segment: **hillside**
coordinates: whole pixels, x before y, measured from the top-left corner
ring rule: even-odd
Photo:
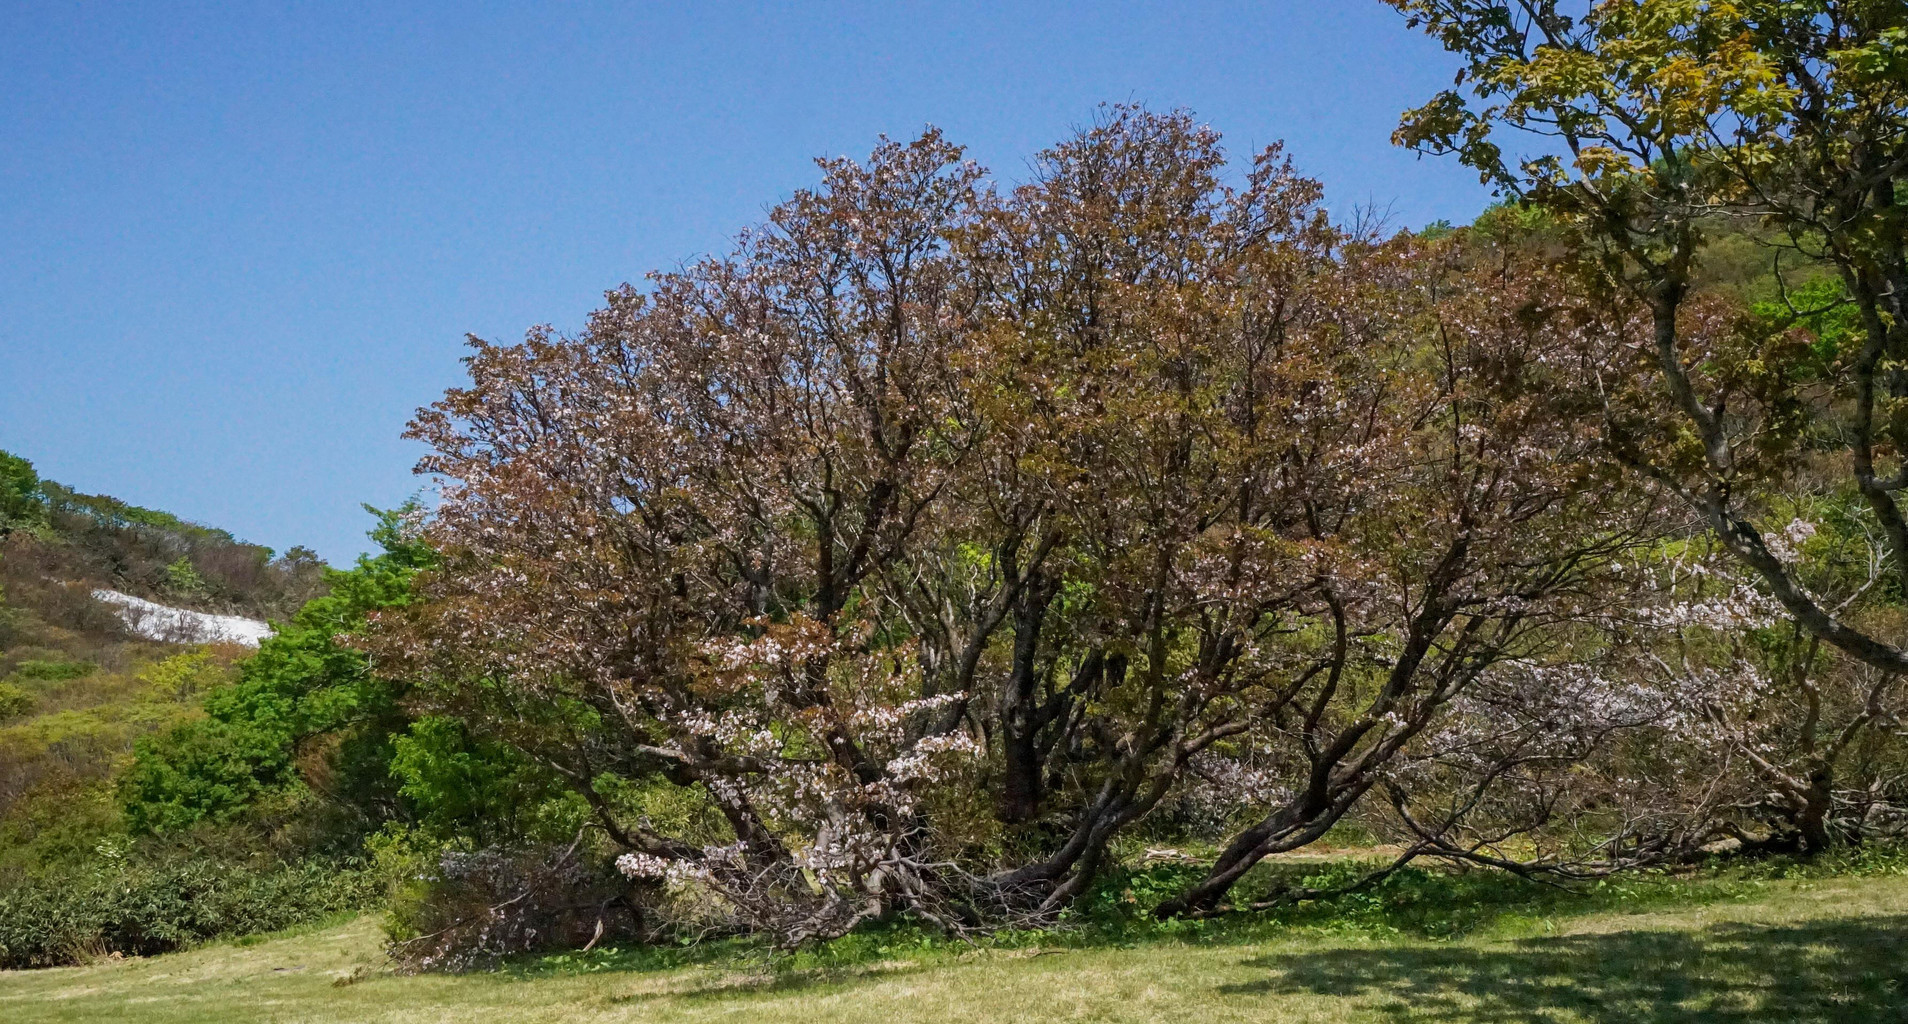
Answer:
[[[265,620],[285,618],[319,591],[324,563],[311,550],[297,546],[281,555],[264,546],[242,542],[225,530],[186,521],[166,512],[133,505],[110,496],[86,494],[38,476],[30,460],[0,450],[0,550],[8,567],[0,583],[36,591],[55,581],[111,589],[172,606]],[[10,603],[18,608],[35,603],[24,593],[15,593]]]
[[[107,778],[139,738],[195,713],[203,692],[230,678],[236,659],[257,642],[257,620],[283,620],[323,588],[323,564],[311,551],[299,547],[280,555],[223,531],[102,495],[89,495],[39,477],[29,460],[0,451],[0,878],[61,855],[67,846],[89,847],[115,818]],[[222,644],[167,643],[149,637]]]

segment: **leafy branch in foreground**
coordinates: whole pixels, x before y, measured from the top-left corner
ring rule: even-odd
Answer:
[[[1788,670],[1803,699],[1789,707],[1809,766],[1798,776],[1765,762],[1759,769],[1792,803],[1809,808],[1801,832],[1812,849],[1833,841],[1824,811],[1840,753],[1895,718],[1908,653],[1897,605],[1908,588],[1908,520],[1899,497],[1908,479],[1908,194],[1908,8],[1891,0],[1787,0],[1783,2],[1390,0],[1465,61],[1459,85],[1406,116],[1396,138],[1425,152],[1454,153],[1501,189],[1551,216],[1593,288],[1641,305],[1647,316],[1612,326],[1596,361],[1604,431],[1613,452],[1633,470],[1676,492],[1809,639]],[[1783,541],[1797,493],[1859,506],[1875,542],[1867,583],[1851,591],[1819,588],[1814,568]],[[1772,268],[1776,296],[1759,319],[1698,288],[1711,236],[1731,225],[1753,225]],[[1870,676],[1841,736],[1816,738],[1822,703],[1812,683],[1820,644]],[[1503,147],[1522,132],[1538,155],[1514,160]],[[1814,337],[1801,326],[1826,322],[1836,329]]]

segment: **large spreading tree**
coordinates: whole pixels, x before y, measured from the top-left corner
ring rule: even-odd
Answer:
[[[1580,409],[1558,413],[1555,395],[1585,393],[1576,375],[1586,315],[1542,252],[1355,234],[1328,222],[1317,187],[1268,150],[1230,188],[1217,135],[1185,116],[1123,108],[1040,157],[1034,181],[1002,195],[939,134],[881,146],[868,162],[826,161],[824,184],[785,203],[733,253],[616,293],[577,338],[538,332],[514,347],[476,343],[470,387],[452,392],[415,424],[446,492],[427,536],[443,556],[419,603],[386,623],[380,664],[415,678],[426,701],[572,781],[631,874],[710,896],[742,924],[799,943],[902,908],[949,925],[1051,916],[1104,874],[1113,841],[1195,779],[1231,778],[1243,822],[1205,876],[1164,912],[1209,912],[1262,857],[1309,844],[1447,736],[1455,703],[1503,665],[1553,657],[1561,634],[1624,585],[1611,565],[1655,526],[1650,495],[1605,471]]]

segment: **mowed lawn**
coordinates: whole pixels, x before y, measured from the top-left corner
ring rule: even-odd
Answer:
[[[1126,948],[985,950],[890,961],[845,972],[805,973],[730,966],[526,977],[499,975],[402,977],[381,973],[376,919],[255,942],[82,968],[0,973],[0,1022],[37,1022],[415,1021],[446,1022],[747,1021],[768,1024],[1067,1021],[1460,1022],[1696,1022],[1908,1021],[1908,878],[1882,877],[1772,882],[1750,897],[1678,909],[1517,921],[1515,929],[1444,942],[1346,937],[1310,930],[1251,944],[1148,943]]]

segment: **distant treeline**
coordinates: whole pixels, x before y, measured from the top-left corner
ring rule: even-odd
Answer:
[[[225,530],[190,522],[168,512],[135,505],[110,496],[87,494],[40,476],[27,458],[0,450],[0,543],[6,544],[5,560],[20,566],[14,581],[30,586],[50,580],[93,584],[199,610],[233,613],[264,619],[284,619],[317,592],[323,569],[322,560],[307,547],[295,547],[280,555],[265,546],[243,542]]]

